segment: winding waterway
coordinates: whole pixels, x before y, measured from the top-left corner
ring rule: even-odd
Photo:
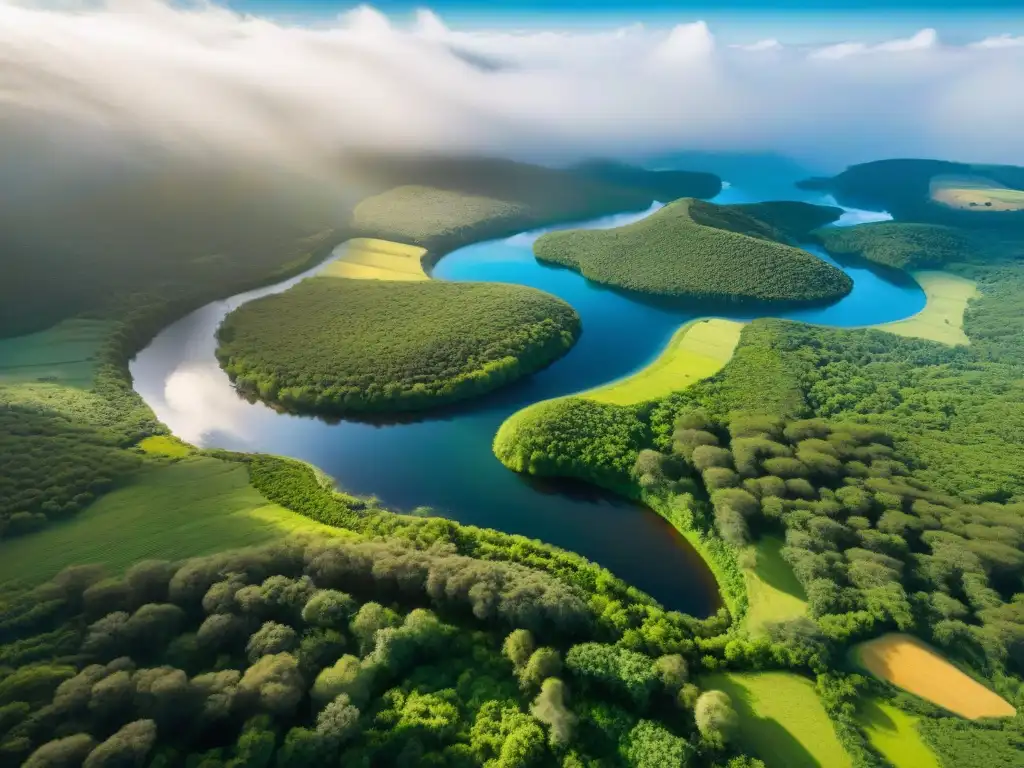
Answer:
[[[531,247],[539,232],[529,232],[506,239],[475,244],[446,255],[432,271],[436,279],[509,282],[537,287],[565,299],[579,312],[585,330],[575,348],[550,367],[499,392],[443,412],[394,423],[325,420],[283,414],[239,397],[215,359],[215,331],[228,312],[252,299],[284,290],[311,272],[279,284],[208,304],[165,328],[130,364],[135,388],[164,423],[180,438],[201,446],[281,454],[309,461],[335,478],[341,488],[358,495],[376,495],[389,508],[408,512],[421,504],[460,522],[526,535],[581,553],[658,599],[667,607],[699,616],[711,614],[720,603],[713,576],[690,544],[652,511],[586,487],[536,481],[507,471],[493,456],[490,442],[501,423],[512,413],[531,403],[597,386],[639,369],[656,357],[679,325],[708,313],[740,320],[756,318],[763,312],[687,304],[666,307],[593,284],[572,271],[544,266],[533,258]],[[880,273],[862,266],[837,264],[855,280],[852,293],[830,306],[782,311],[780,317],[845,327],[866,325],[906,318],[924,307],[925,297],[917,284],[894,273]],[[650,212],[608,217],[572,226],[614,227]],[[750,202],[740,190],[728,188],[715,202]],[[840,224],[862,221],[866,214],[851,211]]]

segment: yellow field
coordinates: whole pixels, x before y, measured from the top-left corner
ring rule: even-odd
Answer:
[[[145,453],[151,455],[179,458],[193,454],[193,447],[173,436],[165,435],[153,435],[142,440],[137,446]]]
[[[940,764],[932,751],[924,742],[917,730],[916,725],[918,718],[885,702],[869,699],[863,703],[858,712],[858,718],[872,746],[880,753],[896,768],[940,768]]]
[[[950,346],[971,343],[963,330],[964,313],[970,300],[979,295],[975,281],[940,271],[916,271],[911,274],[921,286],[927,297],[926,307],[909,319],[872,326],[878,329],[904,336],[936,341]]]
[[[354,238],[341,245],[342,252],[339,258],[326,265],[317,275],[324,277],[340,277],[356,279],[371,279],[396,281],[428,280],[422,264],[422,256],[426,252],[423,248],[384,240],[365,238]]]
[[[94,356],[112,328],[113,323],[96,320],[67,320],[44,331],[22,336],[0,340],[0,384],[20,384],[42,382],[83,389],[91,388],[94,371]]]
[[[737,344],[744,323],[714,318],[694,321],[685,325],[676,332],[661,355],[647,367],[628,377],[581,394],[585,398],[601,402],[619,405],[630,405],[655,399],[685,388],[720,371],[731,358]]]
[[[998,695],[960,671],[915,637],[901,634],[888,634],[857,646],[853,650],[855,660],[872,674],[950,711],[967,718],[1013,716],[1016,712],[1013,706]]]
[[[969,176],[938,176],[931,180],[930,192],[932,200],[960,210],[1002,211],[1017,211],[1024,210],[1024,191],[1008,188],[986,178]]]
[[[778,537],[764,536],[755,544],[757,559],[755,568],[744,568],[744,574],[749,602],[749,606],[745,621],[745,628],[754,633],[761,631],[766,623],[788,620],[806,615],[807,606],[805,593],[789,566],[779,554],[785,542]]]

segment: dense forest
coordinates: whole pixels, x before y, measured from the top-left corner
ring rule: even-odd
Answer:
[[[492,389],[549,364],[570,349],[581,330],[578,316],[568,304],[537,290],[519,286],[434,282],[395,282],[318,277],[305,280],[283,293],[250,302],[231,313],[218,331],[218,357],[240,391],[294,410],[332,413],[416,409],[463,399]]]
[[[898,221],[940,224],[987,230],[995,228],[1018,229],[1024,224],[1024,212],[989,212],[982,209],[958,210],[931,200],[931,182],[938,176],[967,176],[990,180],[994,183],[1016,189],[1024,189],[1024,169],[1017,166],[983,165],[924,159],[891,159],[854,165],[834,177],[807,179],[797,184],[801,188],[830,192],[840,204],[853,207],[887,211]]]
[[[727,207],[685,198],[640,221],[610,230],[581,230],[547,233],[533,246],[538,260],[578,269],[588,279],[626,289],[654,295],[736,301],[819,301],[838,298],[849,292],[853,284],[843,272],[787,242],[838,218],[840,210],[801,203],[767,203]]]

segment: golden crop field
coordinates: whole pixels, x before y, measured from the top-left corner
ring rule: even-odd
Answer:
[[[982,177],[966,176],[938,176],[931,180],[930,191],[933,200],[953,208],[964,210],[997,211],[1017,211],[1024,210],[1024,191],[1005,187],[997,183]]]
[[[339,258],[326,265],[317,275],[324,277],[341,277],[355,279],[371,279],[397,281],[428,280],[423,268],[422,257],[427,250],[421,247],[372,238],[355,238],[346,242]]]
[[[716,318],[693,321],[685,325],[675,333],[665,349],[650,365],[630,376],[582,394],[586,398],[600,402],[621,405],[630,405],[655,399],[685,388],[698,381],[709,377],[720,371],[731,358],[739,339],[744,323]]]
[[[912,274],[925,292],[927,299],[926,307],[917,314],[907,319],[878,325],[873,327],[903,336],[920,338],[950,345],[966,345],[971,343],[963,330],[964,313],[970,300],[979,295],[975,281],[940,271],[917,271]]]
[[[1016,712],[1014,707],[997,694],[959,670],[918,639],[905,634],[888,634],[858,645],[853,651],[855,660],[872,674],[950,711],[970,719],[985,717],[1012,717]]]

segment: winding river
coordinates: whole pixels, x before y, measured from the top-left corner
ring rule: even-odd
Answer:
[[[573,271],[545,266],[533,259],[531,245],[540,232],[528,232],[506,239],[475,244],[446,255],[432,271],[436,279],[509,282],[541,288],[568,301],[582,317],[584,332],[572,351],[547,369],[491,395],[442,412],[391,423],[325,420],[284,414],[240,398],[215,360],[215,331],[228,312],[254,298],[284,290],[316,269],[282,283],[208,304],[165,328],[130,364],[135,388],[158,416],[179,437],[198,446],[291,455],[319,466],[351,494],[376,495],[387,507],[408,512],[421,505],[461,522],[526,535],[581,553],[658,599],[666,607],[699,616],[709,615],[721,604],[713,577],[698,554],[678,533],[650,510],[580,485],[532,480],[507,471],[492,455],[491,442],[499,426],[510,414],[531,403],[597,386],[639,369],[655,358],[681,323],[709,313],[741,320],[759,316],[757,312],[696,305],[661,306],[590,283]],[[837,264],[855,280],[853,292],[830,306],[783,311],[777,316],[837,326],[860,326],[906,318],[920,310],[926,301],[918,284],[895,273],[880,273],[860,265]],[[573,226],[614,227],[646,215],[651,211],[607,217]],[[727,188],[714,202],[751,202],[739,189]],[[886,217],[852,210],[838,223],[845,224]]]

